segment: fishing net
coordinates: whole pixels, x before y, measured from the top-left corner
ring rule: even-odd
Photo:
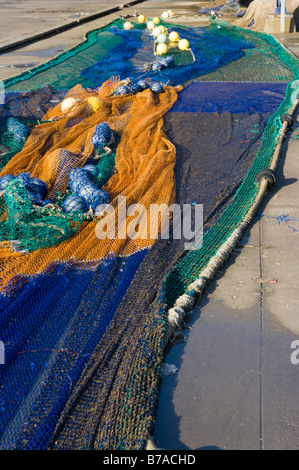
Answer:
[[[159,372],[166,340],[167,311],[195,279],[242,219],[251,205],[259,188],[254,177],[260,169],[269,166],[281,124],[280,116],[288,111],[297,94],[298,64],[294,57],[271,37],[244,30],[216,20],[204,29],[163,23],[169,30],[174,29],[190,43],[190,50],[181,51],[173,46],[164,57],[156,56],[153,37],[145,25],[136,23],[134,29],[124,30],[124,20],[117,20],[103,28],[89,33],[85,42],[44,64],[5,81],[5,102],[0,111],[2,169],[0,175],[0,269],[1,292],[0,338],[5,346],[5,364],[1,366],[0,413],[0,449],[142,449],[152,431],[159,389]],[[203,244],[201,249],[186,250],[185,239],[174,236],[174,214],[167,211],[166,216],[170,228],[168,236],[164,237],[164,220],[148,217],[152,207],[191,207],[203,204]]]

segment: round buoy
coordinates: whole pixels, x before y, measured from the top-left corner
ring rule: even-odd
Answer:
[[[80,168],[74,168],[70,170],[68,174],[69,180],[71,181],[81,176],[82,174],[82,169]]]
[[[42,199],[40,195],[40,194],[32,192],[27,188],[27,194],[29,197],[31,201],[34,205],[41,205],[42,203]]]
[[[120,86],[117,88],[115,93],[118,95],[122,95],[129,94],[130,92],[130,87],[127,85],[122,85],[124,86]]]
[[[86,172],[88,177],[93,177],[95,174],[97,166],[92,164],[86,164],[88,165],[84,165],[82,169]]]
[[[93,210],[95,210],[97,206],[101,205],[102,204],[106,204],[110,202],[110,198],[108,193],[106,191],[98,189],[99,190],[96,190],[90,198],[90,203]]]
[[[155,24],[159,24],[161,20],[160,19],[159,17],[155,17],[154,16],[153,21]]]
[[[189,44],[188,40],[184,39],[181,39],[179,42],[178,46],[180,50],[188,50],[189,48]]]
[[[152,32],[152,35],[157,38],[161,33],[162,35],[162,29],[159,27],[155,27]]]
[[[94,215],[97,216],[101,215],[105,209],[106,206],[107,208],[107,203],[102,203],[102,202],[94,208]]]
[[[110,143],[113,139],[113,135],[111,130],[109,126],[106,122],[102,122],[102,123],[96,125],[91,141],[95,149],[103,148],[104,147]]]
[[[74,169],[79,171],[75,173],[69,173],[69,186],[72,190],[73,192],[77,193],[77,192],[82,185],[89,184],[90,182],[87,173],[80,168]],[[71,170],[72,172],[75,170]]]
[[[143,89],[140,85],[137,84],[139,83],[135,83],[130,86],[131,92],[131,93],[136,94],[144,90]]]
[[[159,25],[160,30],[161,28],[161,33],[164,34],[168,33],[167,32],[167,28],[165,26],[161,25]]]
[[[169,41],[171,42],[175,42],[179,41],[179,36],[177,32],[176,31],[172,31],[169,35]]]
[[[125,30],[130,30],[134,28],[133,24],[130,22],[125,22],[123,27],[124,27]]]
[[[78,186],[77,190],[77,194],[80,198],[89,203],[90,203],[96,192],[98,190],[96,186],[89,181],[90,182],[85,182]]]
[[[72,196],[67,197],[64,202],[63,205],[63,210],[68,213],[71,212],[82,212],[86,211],[87,207],[86,203],[80,197],[75,195],[70,195]]]
[[[168,11],[164,11],[161,15],[161,17],[166,19],[167,17],[168,19],[169,15]]]
[[[159,43],[157,46],[156,53],[159,55],[163,55],[167,53],[168,49],[167,45],[164,43]]]
[[[143,15],[139,15],[138,18],[139,23],[144,23],[146,20],[145,16]]]
[[[173,17],[174,16],[174,12],[171,10],[167,10],[168,15],[169,17]]]
[[[9,183],[11,181],[15,179],[16,178],[12,175],[5,175],[0,178],[0,191],[3,191]]]
[[[28,189],[32,192],[39,195],[43,198],[47,195],[48,191],[48,188],[45,182],[37,178],[33,178],[29,183],[28,185]]]
[[[174,64],[174,59],[171,55],[161,59],[160,63],[162,66],[167,68],[168,67],[172,67]]]
[[[103,105],[102,101],[99,98],[95,97],[89,97],[87,100],[87,101],[89,108],[90,112],[93,114],[99,110]]]
[[[157,41],[158,43],[162,43],[166,44],[168,39],[167,35],[165,34],[161,34],[157,37]]]

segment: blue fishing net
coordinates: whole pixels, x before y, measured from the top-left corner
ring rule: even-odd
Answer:
[[[10,159],[20,148],[18,135],[24,125],[30,132],[49,109],[63,98],[66,92],[76,84],[95,89],[113,76],[131,80],[185,85],[172,109],[163,118],[163,130],[176,149],[176,162],[173,174],[176,182],[175,202],[179,204],[204,204],[204,234],[213,233],[199,253],[186,256],[183,240],[158,240],[153,246],[125,256],[109,255],[102,259],[76,262],[72,252],[64,252],[65,260],[56,259],[40,272],[29,266],[29,275],[15,274],[0,295],[0,339],[5,345],[5,366],[1,368],[0,407],[0,449],[142,449],[152,429],[159,387],[159,368],[163,359],[164,337],[167,320],[167,309],[186,288],[239,222],[242,214],[255,196],[254,168],[268,163],[279,124],[277,117],[282,109],[286,112],[289,102],[283,105],[288,82],[298,76],[293,60],[278,45],[263,37],[234,30],[217,23],[210,28],[196,28],[168,25],[189,41],[191,51],[174,52],[174,63],[162,68],[152,66],[163,59],[154,55],[154,40],[144,26],[128,31],[123,30],[123,21],[119,20],[103,29],[90,33],[88,41],[52,61],[6,82],[6,102],[0,109],[1,133],[9,132],[10,140],[3,138],[2,145],[7,145]],[[108,154],[98,160],[94,182],[106,182],[114,167],[114,155]],[[14,250],[9,260],[0,257],[1,267],[9,271],[14,262],[13,255],[19,255],[19,240],[10,240]],[[71,156],[68,150],[61,149],[61,162],[63,176],[69,174],[68,163]],[[236,193],[242,202],[232,207],[230,216],[221,224],[223,211],[233,204]],[[4,195],[0,195],[2,222],[7,222],[7,209]],[[43,247],[34,252],[36,261],[46,254]],[[237,193],[250,172],[245,193]],[[7,128],[7,119],[14,117],[21,124],[11,121],[12,127]],[[220,72],[224,81],[212,81]],[[157,88],[153,93],[153,100],[160,98]],[[15,150],[11,143],[17,136]],[[80,250],[80,238],[75,248]]]

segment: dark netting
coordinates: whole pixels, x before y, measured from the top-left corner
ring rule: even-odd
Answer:
[[[255,181],[256,172],[269,165],[281,125],[280,116],[288,111],[297,94],[298,64],[290,53],[271,37],[232,27],[214,20],[208,28],[192,28],[163,24],[189,41],[191,49],[166,53],[174,59],[160,67],[162,57],[154,54],[154,39],[142,23],[129,31],[123,29],[124,20],[118,20],[103,28],[89,33],[86,41],[45,64],[6,81],[6,100],[0,111],[1,139],[0,208],[1,212],[0,235],[0,340],[5,344],[5,365],[0,365],[0,449],[143,449],[152,430],[159,389],[159,371],[163,356],[168,310],[197,276],[242,219],[253,202],[259,186]],[[101,240],[95,235],[102,212],[97,212],[99,201],[115,208],[119,196],[126,196],[128,204],[141,203],[148,209],[151,203],[203,205],[204,238],[201,250],[185,251],[185,239],[161,238]],[[119,231],[130,226],[133,217],[128,215],[122,221]],[[142,233],[148,235],[146,223]]]

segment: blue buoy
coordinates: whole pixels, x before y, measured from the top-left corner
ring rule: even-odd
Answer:
[[[157,72],[157,71],[161,71],[164,68],[162,62],[155,62],[152,67],[152,71]]]
[[[81,168],[76,168],[69,171],[69,186],[72,190],[73,192],[77,193],[79,189],[79,187],[83,184],[88,184],[91,182],[90,181],[88,177],[88,173]]]
[[[7,121],[7,129],[10,134],[13,135],[14,140],[17,142],[25,142],[26,139],[29,133],[29,132],[26,126],[18,121],[17,119],[10,117]]]
[[[144,90],[148,88],[149,87],[148,83],[144,80],[139,80],[137,84]]]
[[[94,208],[94,214],[95,216],[99,216],[103,211],[107,205],[108,204],[104,202],[102,202]]]
[[[134,94],[138,93],[144,90],[143,89],[138,83],[135,84],[131,85],[131,92]]]
[[[29,184],[32,179],[29,172],[24,172],[20,173],[20,174],[16,176],[16,179],[22,181],[25,186]]]
[[[125,86],[119,86],[116,90],[116,95],[121,95],[128,94],[130,93],[130,89],[129,86],[123,85]]]
[[[109,194],[105,191],[100,189],[90,180],[88,176],[92,176],[97,169],[95,165],[86,165],[82,169],[78,168],[74,169],[69,172],[69,185],[72,190],[77,198],[83,202],[87,207],[91,206],[93,210],[100,204],[108,203],[110,200]],[[77,199],[75,200],[79,203]]]
[[[92,198],[92,196],[97,189],[89,182],[89,185],[88,183],[80,185],[77,192],[78,196],[88,203],[90,203],[90,198]]]

